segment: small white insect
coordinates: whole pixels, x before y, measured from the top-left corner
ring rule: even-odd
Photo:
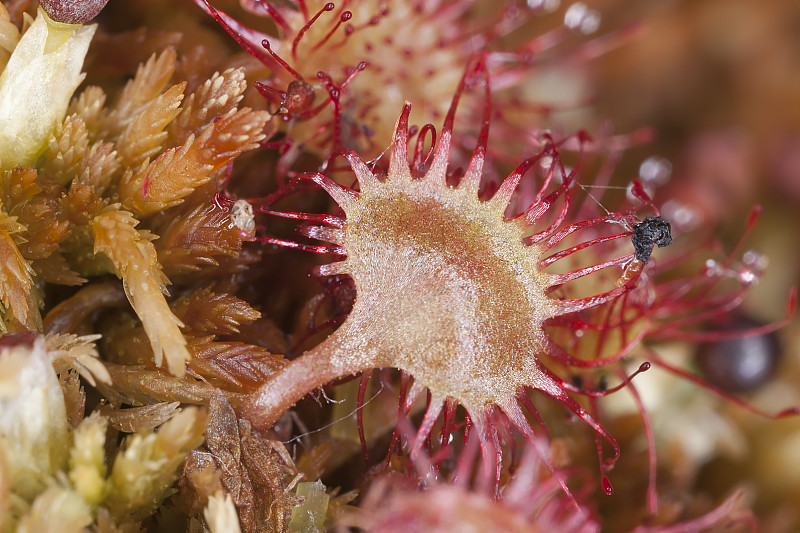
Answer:
[[[255,235],[255,221],[252,207],[245,199],[239,199],[231,206],[229,215],[232,225],[250,235]]]

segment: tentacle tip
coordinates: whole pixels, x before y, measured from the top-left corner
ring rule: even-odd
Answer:
[[[612,485],[608,477],[606,476],[602,476],[601,480],[601,484],[603,491],[606,495],[610,496],[613,494],[614,490]]]
[[[800,406],[795,406],[782,410],[777,416],[777,418],[781,418],[800,415]]]
[[[793,317],[796,311],[797,301],[797,286],[790,288],[787,300],[787,314],[790,318]]]

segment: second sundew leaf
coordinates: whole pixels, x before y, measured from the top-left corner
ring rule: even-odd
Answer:
[[[95,239],[94,248],[95,254],[102,252],[111,260],[118,275],[122,278],[126,295],[142,323],[150,341],[156,365],[160,366],[165,362],[170,373],[181,377],[185,372],[185,363],[191,358],[186,346],[186,341],[179,328],[182,324],[169,308],[164,295],[166,279],[158,265],[156,251],[152,243],[150,234],[136,230],[137,221],[130,212],[119,210],[119,205],[112,205],[94,219],[91,224]]]
[[[611,228],[603,237],[589,239],[563,252],[554,251],[564,238],[581,229],[599,224],[630,225],[639,209],[656,207],[635,181],[638,205],[577,223],[565,223],[578,170],[566,171],[557,144],[549,140],[540,152],[522,161],[485,201],[481,192],[491,113],[487,56],[479,53],[466,69],[426,166],[413,164],[420,154],[420,144],[409,162],[410,103],[405,104],[397,121],[386,175],[373,169],[354,150],[343,153],[355,174],[357,189],[343,186],[319,172],[300,177],[323,188],[342,210],[345,216],[297,214],[299,220],[320,221],[326,225],[304,227],[302,234],[326,243],[321,246],[300,245],[311,251],[337,256],[337,260],[314,268],[315,275],[351,277],[356,296],[344,322],[322,342],[291,361],[238,407],[238,412],[259,429],[270,428],[291,406],[316,388],[349,375],[362,373],[361,395],[373,369],[394,368],[404,372],[399,413],[406,416],[421,393],[428,390],[427,408],[407,455],[413,462],[421,453],[442,412],[451,426],[456,406],[463,406],[472,426],[463,438],[479,440],[487,483],[492,479],[499,496],[503,449],[498,434],[501,426],[518,429],[576,508],[580,507],[523,409],[540,420],[529,394],[535,390],[561,403],[613,448],[614,457],[603,458],[600,443],[598,457],[603,491],[614,491],[606,475],[621,455],[617,440],[571,395],[605,396],[631,383],[626,375],[620,385],[600,391],[574,385],[547,368],[551,358],[560,366],[586,369],[588,365],[554,344],[545,331],[545,324],[614,301],[635,287],[642,272],[600,285],[607,290],[576,298],[561,298],[553,291],[584,276],[631,263],[635,256],[628,244],[619,247],[621,255],[561,274],[552,274],[543,268],[565,255],[610,241],[628,239],[632,233]],[[486,94],[480,135],[465,171],[448,172],[456,108],[468,81],[477,87],[476,77],[483,76]],[[524,175],[537,166],[547,172],[537,192],[517,190]],[[505,217],[523,193],[529,208],[516,217]],[[263,243],[284,244],[279,238],[262,237]],[[445,429],[440,442],[448,442],[450,430]],[[563,177],[559,185],[551,182],[554,174]],[[632,377],[651,367],[643,363]],[[597,366],[609,365],[617,360],[597,362]]]

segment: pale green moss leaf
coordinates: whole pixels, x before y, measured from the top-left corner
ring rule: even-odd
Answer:
[[[81,495],[84,500],[93,506],[97,506],[105,497],[108,491],[106,480],[105,449],[105,439],[108,422],[106,418],[95,413],[89,417],[83,420],[73,433],[73,445],[71,449],[69,461],[69,479],[77,492]]]
[[[320,480],[316,482],[302,482],[297,485],[296,495],[305,499],[303,502],[292,510],[289,528],[292,533],[316,533],[324,530],[324,524],[329,502],[329,498],[325,486]]]
[[[30,502],[43,491],[56,472],[63,470],[67,463],[69,438],[67,420],[63,394],[50,361],[43,339],[39,338],[31,346],[23,344],[0,350],[0,449],[13,492]]]
[[[92,522],[92,517],[89,505],[83,500],[79,494],[72,490],[53,485],[36,498],[28,513],[21,519],[17,528],[17,533],[83,533]]]
[[[157,433],[137,434],[127,439],[123,449],[115,459],[109,479],[109,494],[103,505],[117,518],[134,518],[139,519],[149,516],[157,510],[163,500],[173,494],[172,486],[178,476],[180,468],[188,452],[202,443],[206,424],[204,412],[196,408],[187,408],[158,429]]]
[[[56,124],[64,118],[72,94],[84,77],[80,72],[89,46],[97,25],[84,26],[54,22],[40,8],[36,20],[21,38],[0,77],[0,161],[6,169],[17,165],[30,166],[45,149],[51,132]]]

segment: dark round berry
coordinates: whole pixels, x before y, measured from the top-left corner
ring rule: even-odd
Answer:
[[[727,392],[735,393],[753,390],[766,383],[774,375],[779,359],[781,351],[777,335],[773,332],[764,334],[754,335],[700,344],[697,351],[697,361],[703,375],[709,383]],[[748,330],[762,326],[763,324],[750,318],[739,316],[720,329],[727,332],[741,332],[745,334]]]

